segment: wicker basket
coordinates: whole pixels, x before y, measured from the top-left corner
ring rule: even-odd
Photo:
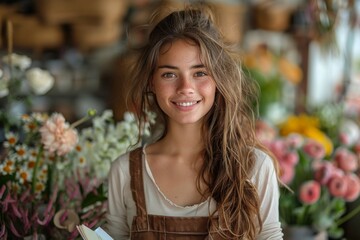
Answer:
[[[61,0],[36,0],[36,8],[38,13],[42,20],[49,24],[57,24],[72,23],[77,22],[81,20],[88,21],[92,21],[100,24],[101,23],[114,22],[118,21],[125,16],[129,6],[129,0]]]
[[[122,33],[122,25],[118,23],[97,24],[97,25],[89,23],[76,23],[71,25],[71,41],[76,47],[82,51],[88,51],[94,49],[111,45],[115,43],[120,40]]]
[[[13,44],[15,48],[25,48],[32,49],[36,51],[41,51],[45,49],[53,49],[60,48],[64,43],[64,34],[60,26],[50,26],[42,24],[36,16],[23,15],[19,14],[13,14],[7,17],[13,23]]]
[[[233,44],[240,45],[243,36],[245,16],[247,8],[244,4],[217,3],[213,2],[211,5],[215,13],[216,20],[226,40]]]
[[[289,4],[272,1],[264,1],[257,4],[254,9],[254,14],[255,26],[258,28],[273,31],[284,31],[288,29],[290,22],[291,15],[294,9]]]
[[[215,15],[216,20],[226,40],[233,44],[237,44],[241,42],[243,34],[245,14],[247,9],[244,4],[224,3],[218,1],[209,1],[208,5],[210,6]],[[167,15],[169,13],[174,10],[179,10],[184,9],[185,5],[184,1],[178,0],[162,0],[162,6],[163,15]]]

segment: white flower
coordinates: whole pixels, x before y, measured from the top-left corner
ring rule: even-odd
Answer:
[[[124,120],[127,122],[132,122],[136,120],[135,115],[131,112],[125,112],[124,115]]]
[[[21,70],[24,70],[30,67],[31,63],[31,59],[28,57],[24,55],[20,55],[13,53],[10,55],[11,61],[12,66],[17,67]],[[10,64],[9,57],[9,55],[7,55],[2,58],[2,59],[4,63],[9,64]]]
[[[5,79],[0,79],[0,98],[7,96],[9,94],[8,83]]]
[[[344,144],[348,145],[352,145],[357,142],[360,138],[360,129],[356,122],[353,122],[355,121],[348,119],[344,119],[346,120],[343,120],[339,128],[340,134],[342,136],[347,139],[346,140],[344,143]]]
[[[48,71],[40,69],[41,68],[32,68],[26,72],[26,76],[30,84],[31,89],[36,93],[34,94],[40,95],[44,94],[50,90],[53,87],[54,83],[54,78]]]

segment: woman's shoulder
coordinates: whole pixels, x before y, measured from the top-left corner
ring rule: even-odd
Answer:
[[[259,175],[271,173],[276,172],[275,170],[274,159],[271,158],[267,153],[260,149],[256,148],[254,150],[255,157],[255,161],[253,169],[253,176],[255,175]]]
[[[130,152],[126,152],[122,154],[113,161],[111,165],[112,168],[116,167],[120,167],[122,168],[127,165],[128,166],[129,164],[129,160]]]
[[[132,152],[138,151],[142,151],[142,147],[140,147],[126,152],[122,154],[114,160],[111,164],[111,171],[116,171],[129,172],[130,158]]]

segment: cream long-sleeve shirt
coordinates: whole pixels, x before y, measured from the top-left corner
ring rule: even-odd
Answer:
[[[133,218],[136,214],[136,207],[132,195],[130,186],[129,157],[129,153],[126,153],[113,162],[110,170],[109,177],[108,209],[106,225],[104,227],[109,234],[116,240],[126,239],[130,238],[130,230]],[[262,230],[257,237],[258,240],[273,239],[283,239],[283,235],[279,219],[278,205],[279,201],[279,189],[276,175],[273,163],[270,157],[260,150],[255,150],[257,159],[251,179],[253,183],[257,188],[260,201],[260,212],[263,223]],[[144,187],[147,210],[148,214],[156,215],[175,216],[185,216],[189,217],[198,216],[207,216],[215,210],[216,202],[210,198],[199,204],[188,206],[179,206],[170,201],[161,191],[157,185],[152,174],[146,159],[145,148],[143,148],[143,171]]]

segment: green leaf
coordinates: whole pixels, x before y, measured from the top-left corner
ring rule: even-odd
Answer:
[[[95,191],[88,193],[82,202],[81,206],[83,207],[81,208],[85,208],[94,204],[98,202],[102,202],[107,200],[107,198],[105,192],[103,188],[103,184],[101,184],[97,189],[95,193]]]
[[[341,228],[334,226],[335,227],[330,227],[332,228],[328,229],[327,233],[328,231],[329,236],[335,239],[339,239],[343,236],[344,232],[345,231]]]

